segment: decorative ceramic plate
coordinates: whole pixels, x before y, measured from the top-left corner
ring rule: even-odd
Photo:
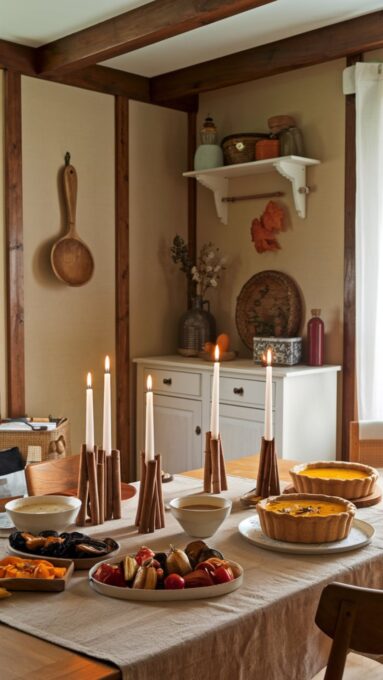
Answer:
[[[91,569],[89,573],[89,579],[91,587],[99,593],[106,596],[120,599],[140,601],[152,601],[159,602],[188,600],[203,599],[215,597],[227,594],[235,590],[241,586],[243,581],[243,568],[238,564],[229,560],[229,564],[235,565],[241,572],[237,578],[229,582],[216,585],[178,590],[151,590],[126,588],[114,586],[102,583],[94,579],[93,575],[96,570],[96,566]],[[117,563],[121,560],[116,559],[104,561],[110,564]]]
[[[53,558],[56,566],[65,566],[68,561],[73,562],[75,570],[87,570],[94,566],[100,562],[105,560],[106,557],[114,558],[119,551],[121,546],[116,542],[118,546],[117,548],[106,555],[92,557],[74,558],[55,558],[39,554],[35,554],[29,551],[20,551],[8,545],[7,550],[9,554],[25,558],[34,559],[45,559],[52,562]]]
[[[245,539],[259,547],[268,550],[285,553],[294,554],[307,554],[312,555],[331,554],[350,551],[361,548],[369,543],[372,539],[375,533],[373,526],[368,523],[358,519],[354,519],[349,536],[342,540],[328,543],[316,544],[289,543],[272,539],[266,536],[261,529],[258,514],[244,519],[239,525],[239,531]]]
[[[236,323],[238,332],[242,340],[248,349],[253,350],[253,337],[275,337],[285,338],[297,336],[301,323],[301,298],[297,285],[291,277],[279,271],[266,270],[256,274],[248,280],[238,295],[236,309]]]

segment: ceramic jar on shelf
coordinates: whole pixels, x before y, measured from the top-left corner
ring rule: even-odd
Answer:
[[[178,337],[178,353],[188,356],[197,356],[203,349],[205,343],[214,341],[216,337],[216,324],[214,316],[210,313],[209,300],[203,300],[201,295],[196,295],[192,300],[192,306],[181,317],[179,322]]]

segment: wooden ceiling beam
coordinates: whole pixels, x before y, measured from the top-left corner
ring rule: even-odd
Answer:
[[[274,1],[269,0],[155,0],[154,1],[64,37],[38,48],[37,54],[38,72],[47,74],[62,73],[73,71],[89,65],[99,63],[113,57],[118,56],[177,35]]]
[[[247,50],[158,76],[151,79],[151,96],[153,103],[164,103],[167,98],[172,99],[226,87],[347,56],[370,51],[383,46],[383,10],[352,19]]]
[[[35,74],[35,48],[29,47],[19,44],[3,40],[0,40],[0,68],[5,69],[9,69],[22,74],[31,75]]]
[[[39,78],[72,86],[116,96],[126,96],[133,100],[151,103],[150,90],[150,80],[145,77],[115,69],[97,65],[84,68],[74,73],[51,76],[37,74],[35,68],[35,59],[36,49],[7,41],[0,40],[0,69],[11,70],[20,74]],[[157,105],[164,106],[187,112],[198,110],[198,96],[193,95],[189,97],[176,98]]]

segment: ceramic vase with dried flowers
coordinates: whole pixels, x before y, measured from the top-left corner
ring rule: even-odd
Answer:
[[[185,274],[192,291],[191,300],[191,306],[182,316],[179,322],[178,343],[178,352],[186,356],[197,356],[207,342],[214,342],[216,337],[216,325],[214,317],[210,312],[209,301],[203,298],[209,288],[216,288],[222,272],[225,268],[225,258],[220,255],[219,249],[210,242],[202,246],[196,263],[190,259],[188,247],[183,238],[176,234],[171,249],[171,255],[173,262],[180,264],[180,268]]]

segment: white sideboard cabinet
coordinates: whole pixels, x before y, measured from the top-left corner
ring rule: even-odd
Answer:
[[[137,457],[144,448],[145,428],[145,396],[147,375],[151,375],[153,380],[154,406],[155,450],[163,455],[163,467],[169,472],[178,472],[201,467],[203,463],[204,433],[210,429],[210,411],[213,364],[202,360],[172,356],[135,358],[137,369],[137,404],[136,447]],[[314,367],[300,365],[293,367],[273,367],[273,419],[277,453],[279,457],[298,460],[335,459],[336,453],[337,376],[341,366]],[[255,365],[251,360],[237,359],[230,362],[222,362],[220,373],[220,430],[226,459],[235,459],[258,452],[264,427],[265,368]]]

